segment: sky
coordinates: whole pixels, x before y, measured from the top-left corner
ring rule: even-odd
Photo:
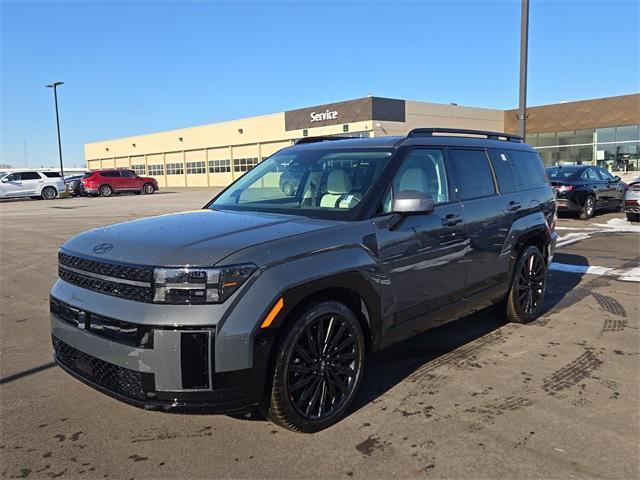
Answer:
[[[520,1],[448,1],[232,2],[120,2],[0,1],[0,134],[0,164],[39,166],[54,166],[58,161],[52,90],[44,87],[53,81],[65,82],[58,90],[64,162],[67,167],[84,166],[83,144],[106,139],[211,123],[371,95],[395,98],[505,109],[518,106]],[[639,1],[558,1],[530,0],[530,16],[528,104],[535,105],[640,92]]]

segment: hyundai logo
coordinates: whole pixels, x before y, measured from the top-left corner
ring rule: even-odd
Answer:
[[[115,247],[112,243],[102,243],[97,245],[93,247],[93,252],[97,254],[104,254],[110,251]]]

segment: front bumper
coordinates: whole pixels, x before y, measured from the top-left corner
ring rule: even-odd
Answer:
[[[137,325],[106,318],[71,306],[51,297],[51,330],[55,361],[66,371],[83,382],[113,397],[139,407],[163,410],[189,410],[222,413],[245,411],[254,407],[261,401],[271,341],[262,337],[254,347],[255,362],[253,368],[224,372],[215,372],[215,327],[177,327]]]

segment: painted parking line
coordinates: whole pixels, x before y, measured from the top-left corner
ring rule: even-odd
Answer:
[[[589,265],[576,265],[553,262],[549,265],[549,270],[580,274],[586,274],[612,276],[622,281],[640,282],[640,267],[637,267],[629,269],[617,269],[613,268]]]
[[[571,232],[558,238],[556,248],[560,248],[567,245],[591,238],[592,235],[598,233],[640,233],[640,225],[632,224],[620,218],[615,218],[610,220],[605,224],[592,224],[583,228],[571,227],[556,227],[556,230]]]

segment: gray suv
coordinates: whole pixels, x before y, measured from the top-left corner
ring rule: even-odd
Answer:
[[[199,210],[132,221],[88,231],[66,242],[59,251],[59,278],[51,292],[51,326],[55,359],[62,368],[86,383],[121,400],[146,408],[195,410],[222,413],[242,412],[259,407],[271,421],[295,431],[314,432],[333,424],[346,414],[362,379],[366,355],[403,339],[493,304],[501,304],[509,321],[528,322],[540,314],[544,298],[546,272],[555,247],[556,200],[538,154],[518,137],[500,133],[432,128],[412,130],[407,136],[361,139],[305,138],[260,163]],[[279,180],[284,165],[293,162],[303,170],[293,191],[283,192]]]

